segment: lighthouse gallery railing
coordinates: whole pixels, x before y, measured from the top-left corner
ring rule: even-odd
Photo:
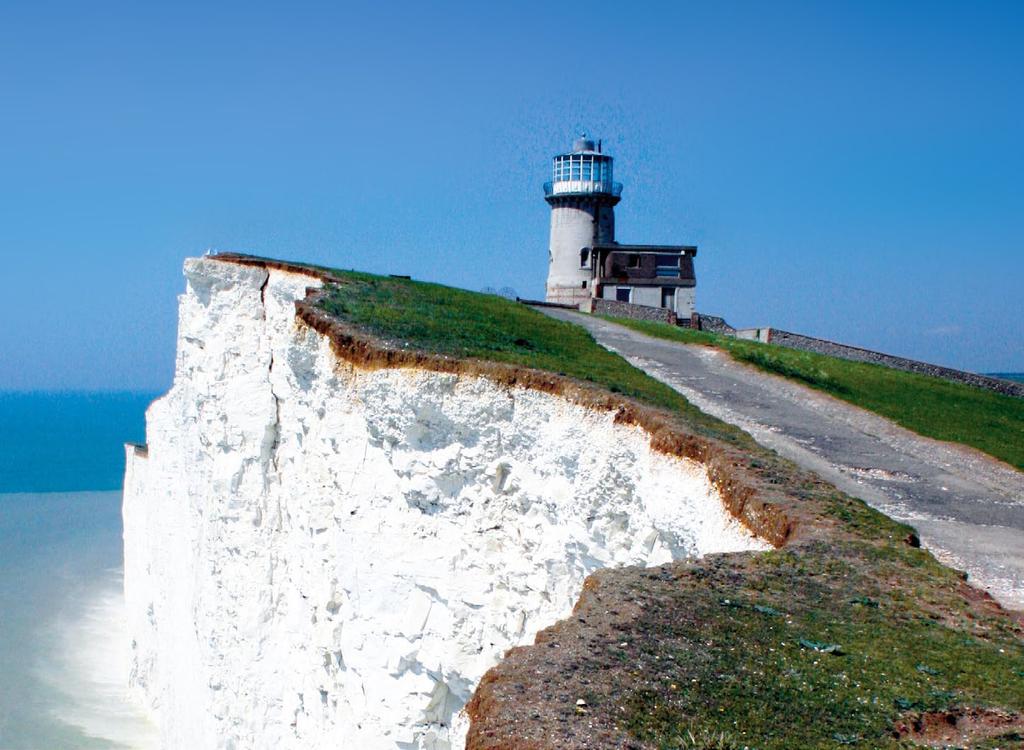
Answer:
[[[544,188],[545,196],[568,194],[592,194],[596,193],[609,194],[617,197],[621,196],[622,186],[621,182],[583,180],[564,180],[555,182],[544,182]]]

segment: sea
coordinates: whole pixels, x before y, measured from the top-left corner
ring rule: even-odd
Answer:
[[[990,377],[994,377],[1021,382],[1024,382],[1024,373],[984,373]]]
[[[0,750],[147,750],[158,747],[156,731],[142,710],[131,700],[127,690],[128,644],[124,623],[121,494],[124,466],[124,442],[144,442],[144,412],[155,393],[0,393]]]

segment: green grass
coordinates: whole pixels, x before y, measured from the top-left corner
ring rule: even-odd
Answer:
[[[732,737],[735,746],[774,750],[843,747],[887,748],[910,747],[891,737],[891,726],[901,713],[950,710],[960,706],[995,706],[1018,711],[1024,708],[1024,648],[1012,631],[993,622],[981,623],[959,602],[957,576],[921,550],[893,547],[881,563],[873,546],[854,544],[775,551],[756,556],[740,578],[733,567],[712,562],[700,569],[700,578],[682,579],[685,596],[658,592],[657,586],[638,586],[630,594],[645,605],[636,626],[627,662],[645,661],[644,680],[622,696],[620,714],[632,734],[662,747],[676,747],[696,723],[706,734]],[[838,653],[821,653],[801,643],[836,644]],[[928,609],[932,606],[951,615],[945,623]],[[715,649],[700,648],[707,643],[721,644]]]
[[[702,344],[724,349],[735,359],[766,371],[792,379],[879,414],[921,435],[971,446],[1024,471],[1024,400],[945,380],[778,346],[690,330],[655,322],[607,318],[612,321],[652,336],[687,343]]]

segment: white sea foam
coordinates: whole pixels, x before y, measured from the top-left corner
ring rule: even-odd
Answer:
[[[50,712],[54,720],[112,747],[145,750],[159,747],[158,733],[141,708],[131,700],[128,689],[128,648],[121,569],[106,570],[101,578],[88,589],[71,594],[66,605],[52,622],[44,626],[44,635],[51,648],[40,650],[37,672],[40,681],[53,692]]]

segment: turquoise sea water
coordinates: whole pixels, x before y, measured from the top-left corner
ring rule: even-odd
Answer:
[[[987,373],[988,376],[995,377],[1022,382],[1024,382],[1024,373]]]
[[[124,443],[144,441],[144,411],[156,395],[151,393],[0,393],[0,492],[44,492],[119,489],[122,485],[124,465]]]
[[[123,442],[143,440],[143,415],[151,394],[0,394],[0,711],[0,750],[88,750],[155,747],[154,730],[126,695],[127,639],[123,632],[121,486],[123,471]]]

